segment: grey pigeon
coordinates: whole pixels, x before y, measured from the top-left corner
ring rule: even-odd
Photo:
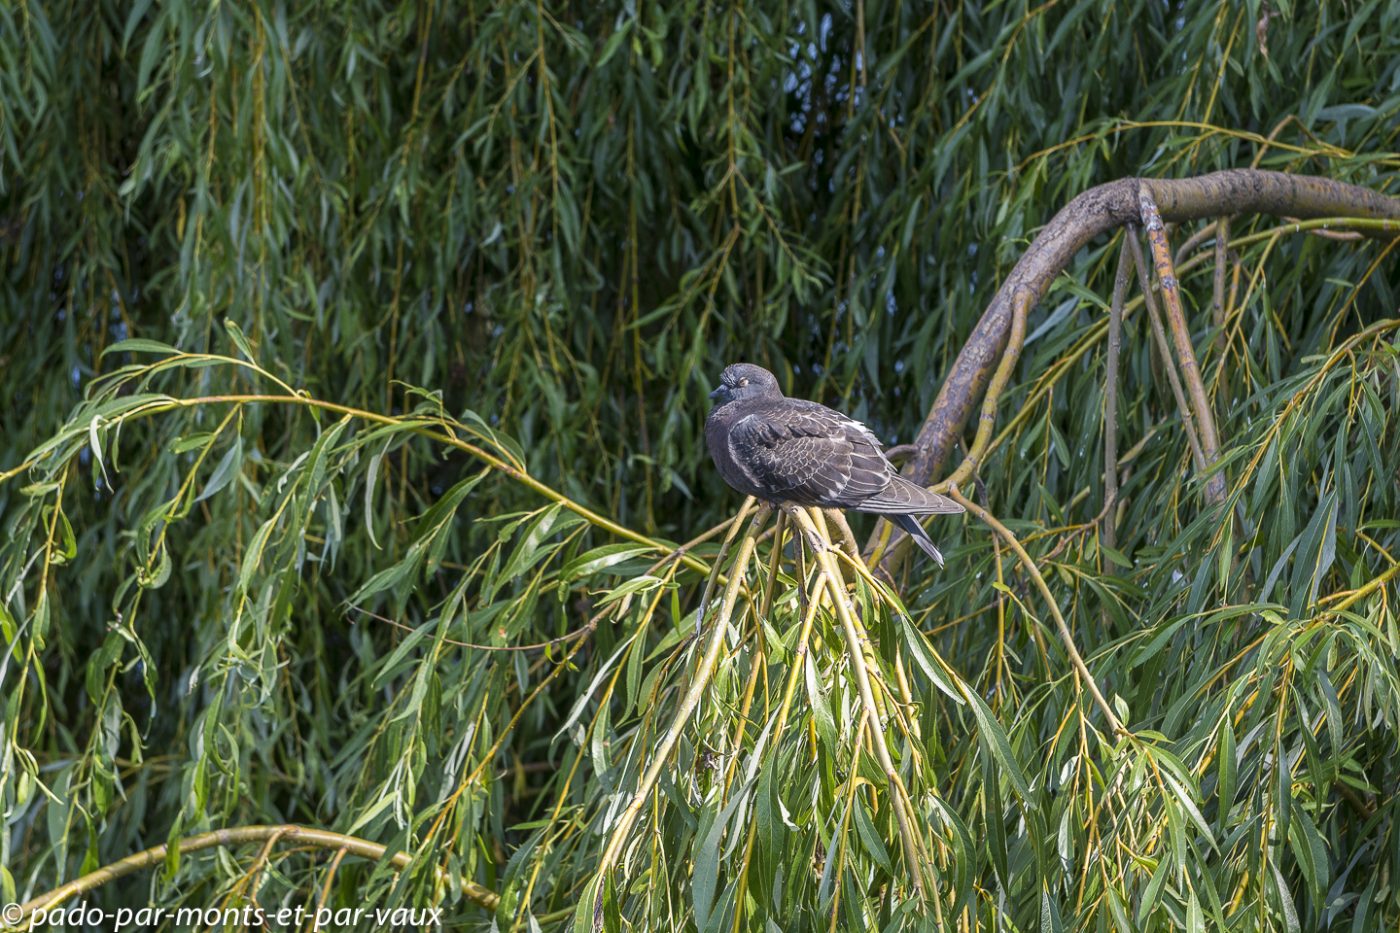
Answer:
[[[914,516],[938,513],[961,513],[964,507],[901,477],[882,451],[879,441],[865,425],[819,403],[784,397],[773,374],[758,365],[739,363],[724,368],[720,384],[709,396],[717,402],[706,419],[705,434],[709,451],[723,479],[736,490],[774,504],[848,509],[882,515],[895,523],[942,567],[943,558]]]

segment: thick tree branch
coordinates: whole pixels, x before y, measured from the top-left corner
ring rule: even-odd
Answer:
[[[1384,239],[1400,235],[1400,199],[1324,178],[1248,169],[1222,171],[1190,179],[1122,179],[1082,192],[1050,220],[1007,277],[961,350],[915,440],[917,452],[904,467],[904,475],[927,485],[939,473],[991,377],[1011,329],[1013,296],[1027,292],[1032,306],[1044,296],[1058,274],[1069,266],[1075,254],[1094,238],[1140,219],[1139,190],[1146,187],[1167,223],[1243,213],[1262,213],[1283,217],[1309,218],[1331,216],[1396,221],[1395,228],[1373,234]],[[881,522],[867,545],[867,554],[885,532]]]

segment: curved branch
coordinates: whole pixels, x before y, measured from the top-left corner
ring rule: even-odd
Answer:
[[[1057,275],[1069,265],[1076,253],[1094,238],[1140,219],[1139,190],[1148,189],[1167,223],[1241,213],[1262,213],[1283,217],[1305,218],[1339,216],[1397,222],[1372,235],[1387,239],[1400,235],[1400,199],[1329,179],[1249,169],[1221,171],[1189,179],[1147,179],[1131,177],[1104,184],[1078,195],[1050,220],[1008,275],[959,353],[915,440],[916,454],[905,464],[904,475],[926,485],[938,474],[989,381],[1011,329],[1013,296],[1027,292],[1031,308],[1045,295]],[[884,529],[877,526],[866,552],[882,536]]]
[[[652,759],[627,805],[613,825],[595,874],[596,887],[592,889],[592,930],[602,930],[605,890],[610,874],[615,867],[627,842],[632,827],[653,791],[690,717],[707,691],[724,644],[747,565],[753,556],[757,540],[772,511],[772,507],[764,503],[758,506],[744,535],[739,541],[732,572],[722,598],[721,605],[697,665],[693,680],[682,699],[670,726],[653,753]],[[753,502],[751,497],[745,499],[740,516],[740,521]],[[586,898],[580,905],[581,911],[587,903]]]
[[[1094,701],[1103,713],[1114,735],[1131,736],[1129,732],[1108,703],[1078,650],[1071,631],[1038,567],[1012,532],[986,509],[964,496],[955,488],[950,491],[950,496],[964,506],[970,514],[984,522],[1003,538],[1016,554],[1039,590],[1050,611],[1060,637],[1077,675],[1082,678]]]
[[[294,841],[302,844],[344,852],[377,861],[386,857],[387,847],[362,838],[294,824],[279,825],[253,825],[217,830],[181,839],[178,844],[179,852],[191,852],[214,847],[230,847],[263,841],[269,846],[281,841]],[[152,847],[86,874],[20,905],[20,921],[5,929],[27,929],[35,911],[47,911],[74,897],[141,870],[161,864],[167,857],[170,846],[163,844]],[[466,896],[486,910],[496,910],[500,895],[468,879],[458,879]],[[407,852],[395,852],[387,858],[399,870],[408,868],[414,856]],[[440,869],[435,869],[441,880],[448,881],[448,875]]]

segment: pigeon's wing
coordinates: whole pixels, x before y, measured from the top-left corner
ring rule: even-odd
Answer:
[[[885,489],[861,502],[858,507],[861,511],[887,515],[912,514],[960,513],[965,511],[963,506],[953,500],[937,494],[901,476],[894,475]]]
[[[895,472],[867,428],[837,412],[814,403],[796,404],[788,401],[745,416],[733,424],[728,437],[732,456],[753,478],[756,485],[773,500],[833,507],[851,507],[885,490]]]

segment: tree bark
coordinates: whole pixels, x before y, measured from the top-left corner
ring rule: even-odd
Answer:
[[[1077,196],[1051,219],[1006,278],[961,350],[914,442],[915,452],[902,471],[906,477],[927,485],[940,473],[951,450],[987,384],[1004,349],[1010,329],[1014,295],[1026,291],[1032,308],[1081,249],[1096,237],[1140,220],[1139,189],[1146,186],[1166,222],[1178,222],[1244,213],[1260,213],[1300,219],[1334,216],[1398,221],[1394,230],[1374,235],[1386,238],[1400,235],[1400,200],[1365,188],[1318,177],[1249,169],[1221,171],[1190,179],[1125,178],[1096,187]],[[867,556],[884,532],[882,521],[867,544]],[[892,528],[891,547],[903,533]]]

